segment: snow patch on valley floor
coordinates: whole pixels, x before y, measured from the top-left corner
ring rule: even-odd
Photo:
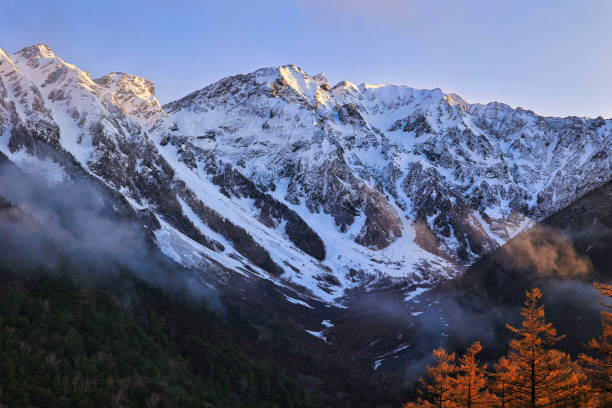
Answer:
[[[412,300],[414,301],[414,303],[419,303],[418,299],[417,301],[412,299],[415,299],[424,293],[431,289],[432,288],[421,287],[417,287],[416,289],[406,294],[404,299],[407,303],[408,302]]]
[[[385,359],[379,359],[374,362],[374,370],[378,370],[378,369],[384,360]]]
[[[390,357],[394,358],[398,358],[400,353],[407,349],[411,347],[411,345],[407,344],[402,344],[396,348],[378,357],[378,358],[374,363],[374,367],[373,365],[374,370],[378,370],[378,369],[383,362]]]
[[[325,335],[324,336],[324,331],[318,331],[304,330],[308,333],[313,336],[318,338],[327,343],[328,342]]]
[[[327,328],[331,328],[335,326],[334,325],[330,320],[323,320],[321,323],[321,325]]]

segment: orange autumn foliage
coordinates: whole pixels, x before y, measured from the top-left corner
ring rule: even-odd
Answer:
[[[433,353],[436,364],[427,368],[429,383],[421,378],[421,399],[405,404],[403,408],[430,407],[445,408],[464,407],[468,408],[486,406],[496,397],[487,390],[487,374],[484,366],[478,361],[477,355],[483,349],[479,342],[475,342],[468,349],[465,354],[460,357],[456,363],[455,354],[449,354],[443,349],[437,349]]]
[[[487,389],[487,374],[484,366],[478,361],[477,356],[482,349],[480,342],[474,342],[468,349],[465,354],[459,358],[456,377],[452,380],[453,386],[451,394],[451,399],[455,406],[469,408],[485,406],[493,401],[494,397]]]
[[[426,407],[449,408],[454,407],[451,400],[451,391],[453,384],[453,376],[456,370],[455,359],[455,354],[449,354],[443,349],[437,349],[433,351],[433,356],[436,364],[432,366],[427,366],[427,370],[429,382],[425,381],[422,377],[420,380],[422,386],[421,391],[422,397],[416,401],[411,403],[405,404],[403,408]]]
[[[601,313],[602,332],[599,337],[590,341],[588,347],[593,355],[580,354],[579,359],[584,365],[589,377],[592,389],[593,399],[592,407],[612,407],[612,313],[604,309]],[[612,285],[600,284],[595,284],[595,286],[600,292],[602,297],[606,297],[608,302],[603,301],[599,302],[606,308],[612,309]]]
[[[612,335],[612,313],[604,312],[602,316],[603,335],[590,343],[591,350],[597,351],[599,357],[581,356],[581,361],[589,362],[590,370],[597,370],[604,382],[597,391],[588,385],[586,371],[566,353],[552,348],[564,336],[558,336],[556,330],[545,318],[544,307],[539,304],[542,295],[539,289],[534,289],[526,293],[526,300],[521,311],[523,322],[519,328],[506,325],[516,337],[511,341],[509,354],[497,362],[492,373],[486,372],[486,366],[478,361],[478,355],[482,349],[479,342],[472,344],[456,362],[454,354],[449,354],[443,349],[434,350],[435,366],[428,366],[428,382],[421,379],[421,397],[415,401],[405,404],[404,408],[426,408],[493,407],[506,408],[575,407],[594,408],[611,407],[610,390],[612,367],[611,345]],[[603,294],[612,298],[612,286],[599,286]]]
[[[510,325],[505,326],[515,334],[515,339],[510,342],[510,351],[507,358],[514,376],[508,383],[509,407],[530,407],[528,408],[575,406],[580,400],[584,398],[586,377],[580,367],[561,351],[548,349],[565,336],[558,336],[554,327],[545,320],[544,306],[539,304],[542,295],[539,289],[535,288],[526,293],[526,300],[521,312],[523,319],[521,327],[517,328]]]
[[[505,408],[510,407],[511,395],[511,386],[517,379],[517,373],[516,366],[511,363],[506,357],[502,357],[494,366],[494,373],[491,373],[492,380],[491,389],[497,400],[491,402],[488,406],[493,407]]]

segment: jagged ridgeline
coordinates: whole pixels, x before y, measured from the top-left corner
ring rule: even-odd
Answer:
[[[218,263],[233,273],[253,274],[302,287],[304,292],[328,302],[344,294],[346,289],[363,286],[428,285],[457,273],[528,226],[610,179],[610,123],[602,119],[541,117],[530,111],[497,103],[482,105],[468,103],[456,95],[401,86],[340,83],[331,87],[323,74],[312,76],[291,65],[228,77],[163,107],[155,97],[153,82],[133,75],[116,72],[97,79],[57,56],[45,45],[35,45],[13,54],[0,53],[0,151],[16,164],[53,182],[72,178],[77,167],[122,196],[134,212],[146,213],[158,247],[181,265],[197,268]]]
[[[2,387],[9,406],[40,405],[51,400],[73,406],[124,397],[127,405],[207,403],[217,406],[306,406],[315,400],[293,383],[295,378],[329,405],[369,406],[402,401],[399,394],[421,374],[434,343],[463,348],[470,327],[484,328],[483,349],[496,353],[487,343],[506,308],[518,307],[524,288],[535,282],[609,277],[602,269],[609,257],[609,213],[606,208],[611,175],[612,123],[601,118],[553,118],[498,103],[470,104],[455,94],[390,85],[353,84],[345,81],[331,87],[324,74],[310,75],[292,65],[261,69],[248,74],[228,77],[162,107],[150,80],[115,72],[97,79],[54,54],[48,46],[36,45],[11,54],[0,51],[0,175],[2,264],[7,276],[1,300],[19,316],[3,323],[9,384]],[[528,246],[535,242],[563,250],[551,265],[513,264],[543,248]],[[580,304],[575,320],[583,336],[589,335],[593,313],[579,297],[571,298]],[[223,322],[206,314],[200,306],[183,305],[177,298],[217,305]],[[571,264],[574,275],[559,276],[556,260],[569,261],[575,255],[588,261]],[[112,329],[109,338],[95,341],[100,334],[88,321],[98,321]],[[262,356],[282,350],[277,371]],[[571,309],[559,308],[549,315],[558,327],[557,318]],[[32,401],[17,392],[24,388],[41,399]],[[162,289],[171,295],[150,292],[142,282]],[[32,370],[44,366],[49,377],[40,378]],[[429,289],[462,274],[455,283]],[[78,348],[73,359],[65,343]],[[580,335],[567,348],[575,352]],[[95,388],[105,395],[83,395]],[[529,229],[545,219],[546,227]]]

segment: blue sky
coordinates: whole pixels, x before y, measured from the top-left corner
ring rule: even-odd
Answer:
[[[447,92],[455,92],[471,102],[500,101],[548,115],[579,115],[612,117],[612,1],[520,0],[507,1],[475,0],[456,1],[426,0],[314,0],[134,1],[10,0],[0,5],[0,47],[9,53],[35,43],[46,43],[60,56],[97,76],[113,71],[123,71],[147,77],[155,81],[158,98],[163,102],[169,102],[227,75],[249,72],[261,67],[294,63],[313,75],[324,71],[332,84],[344,79],[354,82],[403,84],[420,88],[441,88]]]

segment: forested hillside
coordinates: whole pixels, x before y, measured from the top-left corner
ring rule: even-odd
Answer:
[[[119,299],[104,291],[79,289],[67,278],[39,277],[24,279],[3,270],[0,294],[0,381],[2,404],[7,407],[298,407],[317,406],[292,375],[282,370],[271,361],[258,357],[221,322],[201,305],[196,309],[142,283],[127,277],[119,284],[130,284],[132,289],[131,306],[134,314],[128,314],[118,303]]]

